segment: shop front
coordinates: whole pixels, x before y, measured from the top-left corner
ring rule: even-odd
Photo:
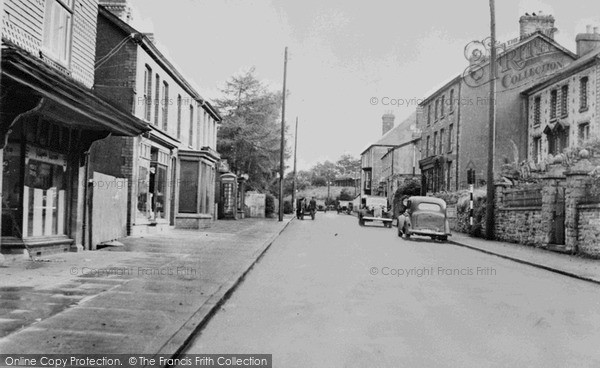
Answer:
[[[177,180],[178,188],[178,201],[175,225],[178,228],[196,229],[208,226],[215,216],[215,199],[216,163],[220,158],[217,152],[209,149],[204,149],[199,151],[184,150],[180,150],[178,155],[179,159],[179,179]]]
[[[146,124],[117,110],[68,77],[16,47],[8,45],[2,51],[2,93],[4,97],[0,109],[2,119],[0,127],[1,157],[3,163],[2,192],[1,251],[5,253],[20,253],[27,250],[34,255],[55,251],[69,251],[73,245],[80,247],[86,243],[85,231],[89,218],[85,202],[87,159],[87,153],[92,143],[111,134],[118,136],[131,136],[139,134],[147,130]]]
[[[161,137],[160,132],[153,130],[151,133],[134,139],[134,146],[136,151],[132,162],[133,170],[131,180],[133,184],[131,189],[132,203],[131,235],[137,235],[146,233],[150,231],[163,231],[174,225],[172,218],[175,183],[173,179],[176,168],[175,162],[176,156],[176,142]]]

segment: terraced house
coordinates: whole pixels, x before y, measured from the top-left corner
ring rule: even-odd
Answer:
[[[0,157],[3,161],[2,192],[1,252],[6,253],[20,253],[27,250],[35,256],[54,251],[66,251],[73,248],[89,247],[88,231],[91,211],[86,201],[87,173],[89,169],[88,153],[93,142],[111,135],[133,137],[150,130],[143,120],[115,108],[93,94],[98,4],[96,0],[5,0],[2,16],[2,33],[0,125]]]
[[[216,109],[201,96],[155,45],[153,35],[141,33],[130,25],[131,11],[126,0],[101,1],[98,16],[98,33],[96,53],[96,79],[95,88],[98,93],[134,116],[149,123],[151,130],[146,135],[129,138],[111,137],[95,145],[92,151],[92,170],[100,175],[126,179],[128,183],[127,232],[133,234],[165,230],[172,226],[183,228],[200,228],[214,218],[216,164],[220,157],[216,150],[216,133],[221,117]]]
[[[530,160],[537,164],[562,153],[566,149],[584,145],[589,139],[600,136],[600,126],[598,118],[600,111],[599,89],[600,85],[600,34],[597,28],[588,27],[587,32],[579,34],[576,38],[578,59],[560,72],[540,82],[523,92],[528,102],[528,126],[529,130],[528,145]]]

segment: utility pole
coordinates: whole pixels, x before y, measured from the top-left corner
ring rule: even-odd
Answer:
[[[496,40],[495,17],[495,0],[489,1],[491,19],[490,26],[491,39],[490,72],[489,120],[488,131],[488,154],[487,177],[486,215],[486,237],[489,241],[494,239],[494,231],[495,221],[494,217],[495,199],[494,172],[495,150],[496,111],[496,76],[497,72],[496,55]]]
[[[287,51],[288,49],[286,45],[284,55],[284,67],[283,84],[282,107],[281,133],[280,152],[280,161],[279,196],[279,222],[283,221],[283,193],[284,171],[284,160],[285,138],[285,113],[286,91],[287,62]]]
[[[293,175],[292,197],[292,205],[293,211],[295,214],[296,206],[296,189],[297,161],[297,154],[298,132],[298,117],[296,117],[295,132],[294,158]]]

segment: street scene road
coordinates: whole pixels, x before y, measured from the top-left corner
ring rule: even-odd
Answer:
[[[185,351],[189,354],[262,353],[273,354],[273,365],[279,367],[504,367],[511,366],[544,367],[586,367],[600,365],[600,353],[594,345],[600,340],[600,296],[597,285],[514,262],[454,245],[417,237],[407,240],[396,237],[396,227],[391,230],[378,225],[359,227],[356,217],[330,212],[318,212],[316,220],[294,220],[273,244],[234,293]]]

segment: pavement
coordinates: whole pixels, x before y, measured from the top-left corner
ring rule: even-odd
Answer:
[[[518,262],[567,276],[595,283],[600,285],[600,260],[596,260],[575,255],[570,255],[551,251],[540,248],[518,244],[496,241],[489,241],[484,239],[472,237],[461,233],[453,232],[452,237],[448,240],[457,245]]]
[[[97,354],[108,353],[177,354],[188,344],[194,333],[203,327],[293,218],[289,216],[283,221],[260,219],[247,219],[235,221],[216,221],[210,229],[198,230],[176,230],[139,237],[130,237],[120,240],[124,247],[108,247],[94,252],[66,253],[52,255],[36,262],[27,259],[7,260],[0,264],[0,351],[4,353],[68,353]],[[455,232],[450,241],[457,245],[579,279],[600,284],[600,261],[556,253],[533,247],[474,238]]]
[[[0,264],[0,351],[4,354],[105,354],[129,353],[170,355],[178,353],[191,337],[206,323],[289,223],[293,217],[287,216],[282,223],[272,219],[246,219],[234,221],[216,221],[209,229],[195,230],[175,230],[139,237],[130,237],[119,240],[124,246],[77,253],[64,253],[47,256],[43,260],[13,259]]]

